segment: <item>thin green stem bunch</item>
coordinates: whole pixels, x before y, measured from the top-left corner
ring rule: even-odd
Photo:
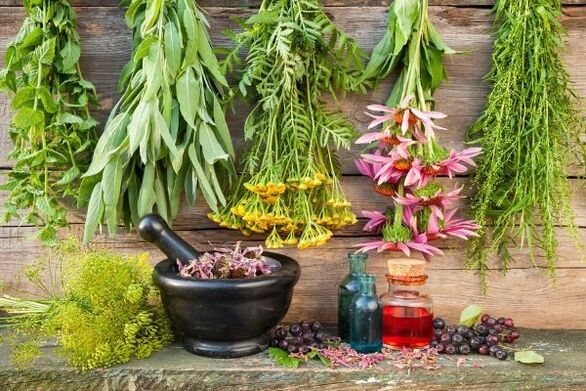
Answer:
[[[192,0],[133,0],[122,2],[129,7],[126,13],[127,24],[133,30],[135,41],[133,56],[121,74],[120,87],[124,92],[111,114],[95,150],[93,160],[82,184],[83,203],[89,202],[85,228],[84,241],[90,241],[100,223],[106,223],[110,234],[115,235],[119,221],[123,221],[128,230],[144,215],[156,211],[169,222],[175,218],[179,210],[181,196],[185,193],[191,205],[200,191],[213,211],[226,203],[223,185],[230,181],[234,172],[233,166],[234,152],[221,101],[228,86],[213,52],[206,19],[202,12]]]
[[[581,246],[573,220],[574,216],[570,203],[571,193],[567,175],[567,166],[574,162],[574,154],[583,162],[586,152],[584,141],[585,127],[571,90],[568,74],[561,58],[563,28],[558,19],[561,14],[561,3],[557,0],[498,0],[495,6],[497,31],[492,59],[493,65],[489,78],[493,85],[484,111],[470,131],[470,139],[480,144],[484,153],[474,179],[478,190],[473,200],[473,211],[476,219],[484,228],[481,237],[471,242],[466,263],[469,268],[478,271],[484,279],[489,268],[488,259],[491,254],[497,254],[502,261],[501,266],[505,272],[514,260],[508,249],[513,245],[527,247],[533,264],[537,265],[536,255],[543,255],[547,264],[548,275],[554,279],[558,245],[555,225],[566,224],[577,245]]]
[[[35,236],[48,245],[54,245],[58,228],[67,226],[67,209],[62,202],[65,197],[78,198],[79,178],[87,169],[97,138],[95,132],[96,122],[90,115],[88,105],[97,103],[94,86],[82,77],[78,63],[81,53],[79,36],[76,31],[75,13],[67,0],[31,0],[23,2],[27,16],[20,30],[8,47],[5,56],[5,68],[0,71],[0,89],[12,98],[11,104],[14,114],[9,129],[14,146],[8,157],[16,162],[1,189],[10,192],[4,204],[4,221],[18,217],[22,222],[40,227]]]
[[[406,96],[413,96],[412,107],[417,107],[422,110],[429,110],[433,108],[433,93],[447,77],[443,64],[443,55],[457,53],[447,46],[435,28],[428,15],[428,0],[394,0],[389,7],[387,29],[382,39],[375,47],[360,80],[373,88],[381,81],[389,77],[394,70],[399,70],[399,74],[388,99],[386,105],[390,107],[398,106]]]
[[[322,94],[328,93],[335,97],[336,90],[349,91],[357,84],[362,64],[363,55],[355,42],[338,29],[325,14],[317,0],[263,0],[258,13],[242,23],[244,32],[234,36],[238,45],[227,57],[225,68],[232,70],[239,50],[245,45],[248,49],[246,65],[241,75],[240,90],[254,100],[255,105],[245,124],[245,140],[249,142],[249,152],[242,160],[242,174],[239,184],[226,207],[209,217],[223,226],[239,230],[248,234],[252,232],[269,233],[266,243],[269,248],[298,244],[299,248],[322,245],[332,236],[332,230],[356,221],[340,184],[340,166],[335,149],[350,147],[356,133],[351,123],[341,114],[328,109]]]

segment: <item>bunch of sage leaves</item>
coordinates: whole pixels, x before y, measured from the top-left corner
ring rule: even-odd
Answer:
[[[218,206],[226,204],[223,186],[234,174],[233,164],[234,152],[222,105],[224,93],[228,86],[213,51],[207,30],[209,26],[203,13],[192,0],[133,0],[122,3],[128,6],[125,20],[134,33],[135,46],[132,58],[122,72],[119,86],[124,93],[112,112],[96,148],[93,160],[82,184],[82,200],[89,203],[84,236],[86,242],[91,240],[101,221],[107,224],[109,234],[115,234],[120,219],[129,230],[144,215],[155,210],[170,223],[179,211],[181,197],[183,193],[191,205],[200,191],[213,211],[218,211]]]
[[[97,139],[95,129],[97,122],[90,116],[88,105],[97,103],[94,86],[83,78],[78,64],[81,52],[79,36],[76,31],[75,13],[67,0],[30,0],[23,2],[27,16],[21,28],[8,47],[5,56],[5,68],[0,71],[0,90],[12,97],[11,108],[15,111],[8,129],[15,148],[7,156],[16,162],[1,189],[10,192],[4,204],[4,218],[6,222],[18,217],[22,222],[42,227],[32,235],[48,245],[55,245],[58,228],[68,226],[67,209],[63,202],[66,197],[78,198],[79,179],[88,166]]]

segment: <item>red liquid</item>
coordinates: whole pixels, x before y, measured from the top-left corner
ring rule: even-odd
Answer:
[[[428,312],[425,308],[402,307],[396,306],[385,306],[383,309],[383,343],[397,347],[419,348],[429,345],[433,336],[433,314]]]

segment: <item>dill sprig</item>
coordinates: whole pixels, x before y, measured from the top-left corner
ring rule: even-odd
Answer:
[[[570,203],[571,191],[567,177],[567,167],[574,162],[573,155],[584,163],[586,146],[582,138],[585,134],[585,124],[576,105],[576,97],[571,89],[569,77],[561,58],[564,30],[558,19],[561,14],[561,3],[557,0],[497,0],[495,7],[497,29],[492,58],[493,67],[488,77],[493,84],[484,112],[470,130],[470,141],[481,145],[484,152],[474,180],[478,189],[471,205],[475,220],[484,227],[479,238],[472,240],[467,256],[466,267],[480,272],[485,290],[489,256],[495,254],[500,257],[502,270],[506,272],[514,260],[509,251],[510,246],[527,247],[533,265],[538,266],[536,256],[541,255],[545,258],[549,278],[555,279],[556,262],[558,246],[555,225],[566,225],[577,247],[581,248]]]

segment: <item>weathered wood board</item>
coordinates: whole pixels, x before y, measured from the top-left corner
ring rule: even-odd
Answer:
[[[579,262],[579,255],[564,230],[560,227],[560,254],[557,287],[552,286],[544,276],[544,269],[534,270],[525,250],[513,250],[518,260],[505,278],[496,271],[490,275],[488,297],[481,297],[477,276],[462,269],[466,243],[451,240],[441,246],[446,255],[431,262],[429,288],[437,303],[436,312],[453,319],[465,305],[477,301],[496,314],[512,314],[522,326],[554,328],[586,328],[586,265]],[[449,147],[462,148],[466,130],[482,110],[488,87],[482,80],[490,66],[492,19],[489,7],[493,0],[432,0],[430,10],[431,17],[445,39],[454,49],[470,52],[447,60],[447,69],[450,79],[437,93],[438,109],[447,113],[450,117],[441,124],[451,129],[440,135],[440,140]],[[115,89],[119,72],[131,54],[131,39],[123,18],[123,11],[117,8],[117,0],[82,0],[75,2],[83,45],[82,67],[86,77],[96,84],[100,98],[101,108],[95,112],[102,121],[115,102],[117,95]],[[288,248],[281,251],[297,258],[302,265],[303,274],[297,288],[288,319],[318,318],[326,322],[335,321],[336,284],[346,271],[345,254],[356,244],[370,239],[361,229],[361,223],[343,230],[325,247],[303,251]],[[326,0],[327,13],[368,52],[382,35],[386,21],[386,1],[372,0]],[[34,231],[13,221],[0,228],[0,277],[8,282],[8,291],[26,288],[16,277],[18,270],[43,252],[40,244],[24,239]],[[567,0],[563,20],[569,34],[565,59],[578,92],[586,97],[586,70],[583,66],[586,57],[586,7],[574,6],[586,4],[586,0]],[[189,240],[202,247],[243,238],[239,233],[219,229],[207,219],[204,203],[200,201],[194,207],[184,206],[174,226]],[[206,7],[212,27],[212,37],[217,46],[229,46],[230,42],[222,34],[223,28],[234,27],[230,17],[251,15],[260,2],[249,0],[230,1],[204,0],[199,3]],[[383,208],[386,200],[372,193],[366,179],[358,176],[352,162],[360,150],[356,148],[343,154],[344,187],[355,211]],[[368,121],[363,112],[366,105],[381,101],[388,93],[390,82],[368,95],[353,95],[340,99],[343,111],[364,131]],[[17,0],[0,0],[0,56],[20,26],[25,13]],[[9,100],[0,95],[0,182],[13,164],[7,158],[11,143],[6,130],[10,120]],[[572,178],[573,200],[581,241],[586,243],[586,189],[584,180]],[[133,234],[124,234],[114,239],[100,237],[96,242],[127,252],[152,249]],[[238,149],[242,149],[242,123],[250,107],[239,102],[235,114],[230,114],[230,127]],[[373,256],[369,269],[379,275],[378,290],[387,289],[383,277],[385,265],[384,256]],[[83,212],[71,211],[72,233],[79,236],[83,223]],[[450,186],[469,184],[468,178],[456,178]],[[261,237],[246,238],[248,243],[260,243]],[[160,253],[153,251],[153,262],[160,258]],[[542,267],[542,260],[538,254],[536,262]],[[0,194],[0,203],[6,197]]]

